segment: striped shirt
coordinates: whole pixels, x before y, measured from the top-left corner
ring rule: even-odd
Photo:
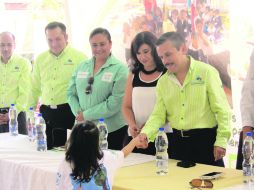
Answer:
[[[32,84],[33,86],[32,90],[31,107],[35,107],[39,97],[41,97],[41,103],[47,105],[57,105],[67,103],[67,89],[73,72],[78,64],[86,59],[85,55],[79,51],[67,45],[60,55],[58,56],[53,55],[49,50],[39,55],[35,61],[33,72]]]
[[[231,111],[217,70],[211,66],[195,60],[191,58],[191,64],[183,85],[180,84],[174,74],[168,73],[162,76],[159,80],[156,89],[157,98],[155,107],[152,114],[141,132],[146,134],[150,140],[154,140],[159,127],[167,120],[170,122],[172,128],[180,130],[185,130],[205,128],[211,128],[218,125],[216,141],[214,145],[225,148],[228,140],[231,134]]]
[[[1,58],[0,61],[0,72],[1,70],[0,79],[0,108],[10,107],[11,104],[15,104],[16,107],[19,113],[21,111],[26,111],[29,97],[29,93],[31,88],[30,80],[31,68],[31,64],[29,60],[22,57],[18,55],[13,54],[7,63],[7,64],[2,63]]]

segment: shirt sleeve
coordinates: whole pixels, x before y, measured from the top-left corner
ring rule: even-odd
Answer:
[[[241,95],[240,107],[241,109],[242,126],[249,126],[254,127],[254,104],[254,86],[253,88],[254,80],[254,49],[250,58],[250,63],[246,78],[243,84]]]
[[[124,153],[122,151],[110,150],[105,150],[107,151],[103,151],[105,155],[105,161],[104,159],[103,163],[108,166],[109,164],[110,166],[113,170],[114,171],[122,166],[124,161]]]
[[[128,73],[128,68],[123,65],[119,69],[113,82],[113,87],[111,95],[104,101],[88,109],[83,112],[85,119],[94,120],[98,119],[99,118],[108,118],[121,111],[121,109],[122,99],[124,94],[127,77]]]
[[[155,140],[159,128],[166,123],[166,108],[163,100],[163,96],[166,94],[163,94],[162,89],[163,91],[163,84],[162,86],[163,81],[161,80],[159,80],[156,89],[156,102],[153,111],[148,120],[143,128],[141,132],[142,133],[146,134],[149,140],[150,141],[154,141],[154,138]]]
[[[215,115],[217,119],[218,127],[217,132],[216,141],[214,145],[219,147],[226,148],[228,139],[230,138],[231,132],[231,110],[226,96],[223,87],[222,83],[220,79],[219,74],[215,68],[212,68],[208,70],[207,75],[207,81],[208,97],[210,105],[212,111]]]
[[[69,86],[67,90],[67,100],[71,108],[72,112],[75,116],[77,115],[78,111],[81,111],[82,110],[80,105],[79,102],[76,86],[76,82],[78,67],[74,72],[71,79]]]
[[[31,85],[31,62],[30,64],[29,60],[24,60],[23,68],[22,71],[18,86],[19,94],[19,95],[16,101],[16,105],[18,112],[22,111],[26,111],[28,107],[29,93],[30,93]]]
[[[70,175],[71,171],[69,165],[68,167],[68,163],[64,160],[60,163],[56,176],[56,189],[59,190],[72,190],[71,180],[70,179]]]
[[[123,165],[124,159],[124,153],[122,151],[108,150],[104,150],[103,153],[104,153],[104,157],[103,157],[102,161],[108,172],[107,171],[107,175],[110,185],[111,186],[112,186],[114,175],[117,169],[121,167]]]
[[[30,102],[29,107],[31,107],[36,108],[38,100],[41,95],[41,79],[40,74],[39,61],[35,61],[33,66],[32,79],[32,86],[31,91]]]

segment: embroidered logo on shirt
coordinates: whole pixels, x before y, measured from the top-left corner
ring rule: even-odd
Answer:
[[[113,73],[109,72],[105,72],[101,79],[103,81],[107,82],[111,82],[113,77]]]
[[[73,61],[70,59],[68,59],[67,62],[64,63],[64,65],[73,65]]]
[[[197,76],[196,79],[197,80],[201,81],[202,80],[200,76]]]
[[[200,76],[198,74],[195,79],[195,80],[192,81],[191,84],[204,84],[204,82]]]
[[[15,66],[14,68],[14,72],[16,72],[20,71],[20,70],[19,66]]]

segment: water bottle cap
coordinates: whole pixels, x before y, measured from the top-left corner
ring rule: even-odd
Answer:
[[[104,118],[100,118],[99,120],[100,122],[104,122]]]
[[[252,136],[252,132],[248,132],[247,131],[246,136]]]
[[[12,108],[14,105],[15,104],[11,104]]]
[[[38,117],[42,117],[42,114],[40,113],[39,112]]]
[[[33,110],[32,106],[31,108],[30,106],[29,110]]]
[[[158,129],[160,130],[158,131],[164,131],[164,128],[162,127]]]

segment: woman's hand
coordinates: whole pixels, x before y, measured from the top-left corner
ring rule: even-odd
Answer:
[[[139,136],[137,135],[141,132],[140,131],[136,126],[137,125],[129,125],[129,126],[128,130],[132,137],[135,138],[137,136]]]
[[[84,122],[85,120],[82,112],[80,111],[78,111],[76,118],[77,121],[80,122]]]

